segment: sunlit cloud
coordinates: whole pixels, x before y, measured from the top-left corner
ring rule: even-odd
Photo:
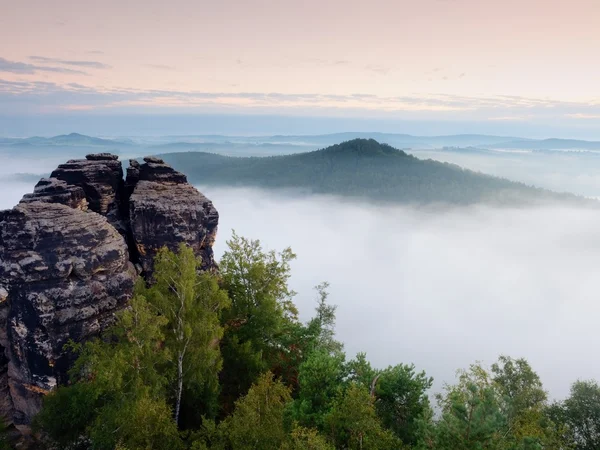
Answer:
[[[585,122],[600,117],[600,105],[592,102],[570,102],[547,99],[505,95],[485,97],[463,96],[435,93],[398,96],[383,96],[366,93],[340,94],[262,92],[205,92],[201,91],[156,89],[152,90],[108,87],[92,87],[81,83],[73,82],[62,84],[44,81],[33,81],[0,79],[0,113],[28,112],[93,111],[118,112],[205,112],[209,113],[222,112],[279,113],[316,114],[377,117],[383,115],[390,115],[402,118],[424,118],[482,120],[493,122],[533,122],[537,120],[552,121],[564,120]],[[19,70],[33,71],[33,68],[24,67]]]
[[[566,114],[566,117],[574,118],[579,119],[586,119],[595,120],[600,119],[600,114],[593,114],[579,113],[575,113],[573,114]]]
[[[0,57],[0,72],[5,72],[17,74],[34,74],[40,72],[51,72],[69,74],[87,75],[87,73],[82,71],[67,68],[35,65],[16,61],[10,61],[4,58]]]
[[[38,63],[47,64],[49,63],[54,64],[72,66],[87,68],[100,69],[110,69],[111,66],[97,61],[77,60],[66,60],[58,58],[54,58],[39,56],[30,56],[29,59],[34,61]]]

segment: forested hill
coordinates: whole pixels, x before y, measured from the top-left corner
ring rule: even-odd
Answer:
[[[335,194],[362,197],[378,201],[409,203],[425,203],[442,202],[460,204],[468,204],[480,202],[495,202],[505,204],[528,203],[534,201],[553,200],[581,202],[585,200],[570,194],[560,194],[467,170],[455,165],[431,160],[422,160],[373,139],[355,139],[320,150],[283,156],[261,157],[231,157],[199,152],[172,153],[159,156],[179,170],[185,171],[191,183],[205,185],[247,186],[276,189],[295,188],[321,194]]]

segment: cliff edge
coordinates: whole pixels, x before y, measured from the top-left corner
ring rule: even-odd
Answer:
[[[210,201],[187,182],[186,177],[157,158],[147,157],[142,165],[132,159],[124,180],[122,164],[114,154],[89,154],[86,159],[72,160],[60,165],[49,178],[40,180],[31,194],[26,194],[15,208],[0,212],[0,417],[24,434],[28,433],[33,416],[39,411],[43,396],[58,384],[66,382],[67,370],[72,362],[62,347],[70,340],[80,342],[98,334],[114,321],[114,313],[125,306],[131,297],[135,280],[140,275],[151,281],[154,255],[163,246],[175,250],[181,242],[189,245],[202,260],[203,270],[216,270],[212,248],[218,227],[218,213]]]

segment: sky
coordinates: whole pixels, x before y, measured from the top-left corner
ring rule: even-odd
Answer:
[[[599,127],[600,113],[600,60],[597,56],[600,45],[600,3],[596,0],[368,0],[293,0],[172,0],[86,1],[64,0],[0,0],[0,116],[30,118],[74,114],[87,116],[125,114],[234,114],[311,116],[392,120],[488,122],[499,130],[509,125],[568,129],[573,136]]]

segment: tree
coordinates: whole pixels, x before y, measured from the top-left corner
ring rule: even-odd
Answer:
[[[467,370],[459,371],[458,384],[451,386],[446,386],[444,395],[438,394],[438,404],[442,412],[441,419],[433,425],[433,431],[425,431],[421,437],[420,448],[426,448],[444,450],[462,450],[501,449],[502,433],[505,426],[505,419],[500,410],[499,398],[488,372],[479,365],[473,365]]]
[[[550,418],[547,413],[547,394],[544,389],[540,377],[524,358],[516,359],[505,356],[500,356],[497,362],[492,365],[493,381],[500,395],[500,406],[506,421],[507,430],[505,435],[507,442],[511,442],[515,447],[520,446],[524,448],[553,448],[566,448],[566,443],[563,437],[564,433]]]
[[[92,443],[92,448],[110,450],[118,446],[130,449],[178,450],[183,447],[176,424],[173,419],[172,410],[163,399],[157,399],[147,395],[141,395],[140,397],[126,403],[121,404],[113,403],[102,409],[90,431],[89,436]]]
[[[427,393],[433,382],[432,378],[426,376],[424,372],[416,372],[414,365],[406,365],[400,364],[380,371],[372,384],[376,410],[383,426],[390,430],[407,445],[415,445],[418,439],[418,422],[420,418],[429,416],[431,410]]]
[[[451,449],[478,449],[483,448],[503,450],[531,450],[552,449],[563,450],[569,448],[564,438],[564,429],[554,422],[548,414],[548,408],[545,391],[538,376],[524,359],[515,360],[501,355],[497,363],[492,365],[491,373],[478,364],[472,365],[468,371],[460,371],[458,383],[453,386],[447,386],[445,395],[437,395],[442,414],[440,421],[427,423],[421,422],[420,448]]]
[[[69,345],[79,356],[69,373],[72,384],[59,388],[45,397],[43,407],[34,424],[40,428],[55,442],[64,448],[74,444],[89,441],[92,449],[113,449],[118,445],[135,449],[141,440],[147,439],[144,448],[178,448],[177,428],[171,417],[171,410],[165,402],[165,392],[169,380],[161,370],[172,356],[162,344],[164,339],[162,329],[167,320],[152,311],[141,291],[143,287],[139,283],[129,308],[118,313],[116,324],[105,331],[103,339],[96,339],[81,345]]]
[[[308,335],[312,337],[311,348],[314,349],[318,348],[330,352],[337,352],[342,351],[343,345],[335,339],[336,306],[328,303],[327,301],[329,294],[327,290],[329,287],[329,282],[323,282],[315,287],[318,295],[316,311],[315,317],[310,320],[307,326]]]
[[[356,383],[351,383],[345,393],[338,395],[329,414],[325,417],[325,421],[331,438],[337,448],[348,449],[367,450],[371,449],[384,450],[401,447],[401,445],[391,432],[382,427],[375,410],[373,399],[366,388]]]
[[[299,393],[292,406],[292,417],[302,426],[324,430],[325,417],[330,411],[340,390],[344,388],[344,381],[347,375],[347,369],[345,363],[345,355],[340,352],[330,353],[324,350],[320,349],[310,354],[300,366],[299,371]]]
[[[324,437],[319,434],[317,430],[313,429],[295,426],[292,431],[287,442],[282,446],[282,450],[334,450],[334,448]]]
[[[227,418],[220,426],[224,428],[230,448],[237,450],[267,450],[280,448],[288,438],[284,425],[284,413],[286,406],[291,400],[289,389],[280,382],[275,380],[270,372],[260,377],[250,389],[247,395],[238,400],[235,405],[235,409],[231,417]]]
[[[526,410],[530,409],[534,409],[538,410],[544,406],[547,400],[547,394],[537,373],[534,371],[526,360],[522,358],[516,360],[506,356],[500,356],[498,361],[492,365],[491,370],[493,377],[493,381],[498,388],[501,396],[504,410],[509,422],[513,420]]]
[[[184,390],[208,385],[216,388],[218,374],[222,366],[219,342],[223,334],[223,329],[220,323],[221,312],[230,305],[225,291],[220,289],[214,276],[207,273],[200,273],[201,262],[190,247],[180,244],[177,254],[163,247],[157,254],[154,265],[154,284],[147,290],[146,295],[159,314],[167,320],[164,329],[166,347],[172,352],[175,367],[174,388],[174,420],[178,424]]]
[[[289,247],[278,254],[274,251],[264,252],[259,240],[249,240],[239,236],[234,232],[232,238],[227,242],[228,248],[220,262],[222,284],[229,294],[231,301],[231,308],[223,313],[222,320],[225,332],[221,345],[224,362],[223,370],[221,376],[223,413],[230,412],[234,401],[248,390],[253,381],[261,374],[277,365],[281,358],[281,353],[289,351],[289,334],[298,331],[297,322],[297,312],[292,302],[292,298],[295,293],[289,289],[287,283],[290,276],[290,262],[296,257]]]
[[[571,387],[570,396],[561,403],[554,404],[551,410],[551,417],[557,422],[566,425],[566,436],[569,442],[571,442],[576,450],[590,450],[600,448],[600,387],[596,381],[589,380],[587,381],[576,381]]]

